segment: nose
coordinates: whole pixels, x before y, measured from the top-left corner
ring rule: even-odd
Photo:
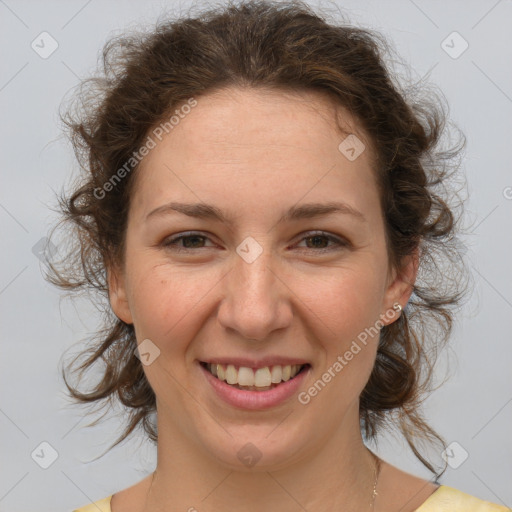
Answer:
[[[271,255],[264,251],[252,264],[235,254],[234,266],[224,279],[224,285],[222,301],[217,311],[218,322],[228,331],[235,331],[238,337],[248,341],[264,341],[270,338],[273,332],[284,329],[290,325],[293,315],[292,306],[290,300],[291,291],[285,284],[284,276],[280,275],[277,265],[272,265]]]

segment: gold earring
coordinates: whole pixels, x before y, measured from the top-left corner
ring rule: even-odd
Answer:
[[[401,305],[397,302],[395,302],[393,306],[393,309],[398,313],[400,313],[402,310],[403,309]]]

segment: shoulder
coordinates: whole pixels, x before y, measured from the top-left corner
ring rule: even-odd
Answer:
[[[143,501],[149,489],[152,479],[152,474],[148,474],[144,479],[125,489],[115,493],[105,498],[75,510],[72,512],[112,512],[112,506],[117,510],[122,510],[125,512],[142,509],[143,505]]]
[[[447,486],[441,485],[420,507],[416,509],[416,512],[512,512],[511,508],[485,501],[461,491]]]
[[[75,510],[72,512],[111,512],[110,504],[112,496],[110,496],[83,507]]]

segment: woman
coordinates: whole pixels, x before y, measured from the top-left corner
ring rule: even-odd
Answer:
[[[71,289],[90,286],[107,295],[114,316],[81,369],[88,369],[100,360],[106,364],[101,382],[86,393],[66,382],[72,395],[82,402],[99,403],[115,396],[128,408],[128,424],[120,442],[140,423],[157,445],[157,470],[139,483],[78,511],[136,512],[165,510],[216,511],[229,509],[258,510],[497,511],[507,510],[436,482],[439,474],[417,448],[418,440],[443,442],[423,419],[418,405],[430,386],[432,349],[439,348],[449,335],[453,309],[464,290],[431,285],[440,282],[441,260],[459,268],[454,211],[440,194],[448,173],[449,154],[436,153],[444,116],[432,105],[408,104],[389,76],[380,54],[384,44],[375,34],[349,26],[331,26],[302,4],[250,2],[161,26],[141,39],[125,37],[110,43],[105,52],[105,78],[95,81],[83,117],[68,119],[78,156],[84,159],[84,182],[62,201],[66,218],[75,226],[76,259],[67,267],[54,266],[54,283]],[[371,453],[363,441],[373,439],[393,416],[416,455],[437,477],[429,481],[402,471]]]

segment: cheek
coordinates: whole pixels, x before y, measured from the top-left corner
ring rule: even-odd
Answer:
[[[328,330],[330,334],[327,339],[332,339],[335,345],[346,342],[356,336],[366,328],[374,325],[379,318],[381,311],[383,296],[383,284],[378,272],[367,267],[354,266],[350,268],[336,269],[331,272],[315,277],[308,276],[294,286],[294,290],[304,303]]]
[[[205,284],[189,274],[175,271],[169,273],[169,268],[163,265],[141,271],[138,277],[134,279],[131,294],[133,315],[138,341],[147,338],[155,341],[159,346],[165,343],[167,348],[179,349],[179,340],[184,338],[183,332],[192,317],[198,315],[198,308],[205,293]],[[170,339],[174,340],[171,345],[166,341]]]
[[[318,327],[315,333],[319,351],[323,353],[319,360],[317,378],[328,382],[326,392],[322,392],[321,403],[338,404],[332,409],[332,414],[339,415],[358,397],[366,384],[373,368],[380,330],[377,322],[381,313],[382,297],[382,280],[377,269],[373,271],[357,266],[353,266],[316,279],[310,278],[304,281],[298,292],[310,311],[309,316],[319,319],[316,323]],[[316,388],[311,391],[315,393]]]

